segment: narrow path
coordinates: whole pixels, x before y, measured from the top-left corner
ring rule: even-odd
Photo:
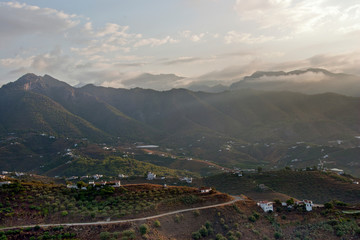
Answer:
[[[228,202],[212,205],[200,207],[190,208],[174,211],[169,212],[161,214],[146,217],[131,219],[127,219],[111,221],[86,222],[84,223],[70,223],[48,224],[41,224],[31,225],[17,226],[0,228],[0,232],[2,230],[7,230],[19,228],[25,228],[38,226],[43,227],[67,226],[78,226],[99,225],[111,224],[122,223],[130,222],[143,221],[158,218],[166,216],[185,212],[205,209],[212,208],[229,205],[241,200],[245,200],[244,199],[238,196],[232,196],[234,199]]]

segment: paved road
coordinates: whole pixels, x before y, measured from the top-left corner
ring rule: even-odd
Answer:
[[[78,226],[97,225],[101,225],[110,224],[121,223],[132,222],[141,221],[158,218],[166,216],[185,212],[204,209],[212,208],[229,205],[241,200],[245,200],[238,196],[232,196],[234,199],[228,202],[212,205],[200,207],[191,208],[174,211],[156,215],[146,217],[133,219],[129,219],[110,221],[87,222],[83,223],[71,223],[49,224],[39,224],[33,225],[17,226],[0,228],[0,230],[8,230],[18,228],[25,228],[38,226],[43,227],[67,226]]]

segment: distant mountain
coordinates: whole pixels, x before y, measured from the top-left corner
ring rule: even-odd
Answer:
[[[184,84],[180,82],[185,77],[181,77],[174,74],[156,74],[144,73],[134,78],[128,79],[124,81],[122,81],[122,84],[128,88],[132,88],[139,87],[147,89],[155,89],[160,91],[169,90],[178,85],[182,85]]]
[[[359,98],[349,97],[333,94],[307,95],[289,92],[267,92],[251,90],[229,91],[218,93],[193,92],[185,89],[176,89],[161,92],[137,88],[129,90],[100,87],[92,85],[87,85],[81,88],[74,88],[49,76],[40,77],[32,74],[27,74],[15,82],[4,85],[1,89],[0,128],[4,131],[25,130],[51,131],[61,135],[70,131],[86,137],[92,136],[97,133],[102,136],[111,136],[127,141],[147,141],[156,142],[171,146],[185,146],[202,138],[207,139],[201,142],[202,146],[212,149],[222,141],[234,139],[245,142],[264,141],[296,141],[300,140],[313,141],[325,141],[355,136],[360,132],[359,117]],[[75,131],[71,130],[73,125],[77,126]],[[255,76],[265,76],[259,73]],[[18,103],[25,98],[24,103]]]
[[[261,71],[256,72],[250,76],[247,76],[231,85],[230,90],[247,89],[252,89],[268,91],[294,91],[303,93],[312,94],[331,92],[352,96],[360,96],[360,77],[358,76],[340,73],[332,73],[323,69],[310,68],[306,70],[297,70],[288,72],[280,71],[275,71],[271,72]]]

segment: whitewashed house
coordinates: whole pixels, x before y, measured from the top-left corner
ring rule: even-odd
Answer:
[[[305,206],[306,211],[312,211],[313,203],[311,200],[302,200],[304,201],[300,201],[296,202],[296,205],[303,206]]]
[[[113,187],[120,187],[121,186],[121,182],[118,180],[119,181],[115,181],[107,182],[107,185],[109,185]]]
[[[273,203],[271,202],[265,201],[261,201],[256,204],[262,208],[264,212],[271,212],[269,211],[273,212]]]
[[[192,177],[185,177],[181,179],[181,181],[185,181],[190,184],[191,182],[192,184]]]
[[[201,193],[210,193],[212,190],[212,188],[210,187],[203,187],[199,189]]]
[[[147,178],[145,179],[149,180],[153,180],[156,179],[156,174],[152,173],[153,172],[148,172]]]

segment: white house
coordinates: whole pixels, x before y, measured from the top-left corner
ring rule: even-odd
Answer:
[[[78,186],[74,184],[69,184],[68,183],[67,188],[72,189],[78,189]]]
[[[207,193],[211,192],[212,188],[208,187],[203,187],[199,189],[201,193]]]
[[[296,205],[304,205],[306,209],[306,211],[312,211],[313,203],[311,200],[302,200],[304,201],[300,201],[296,202]]]
[[[192,177],[185,177],[180,180],[182,181],[186,181],[188,183],[192,183]]]
[[[4,182],[0,182],[0,186],[4,185],[8,185],[12,183],[11,181],[2,181]]]
[[[271,202],[265,201],[261,201],[256,204],[262,208],[264,212],[268,212],[273,211],[273,203]]]
[[[344,174],[344,170],[336,168],[333,168],[329,170],[340,175],[343,175]]]
[[[119,181],[115,181],[107,182],[107,185],[109,185],[113,187],[120,187],[121,186],[121,182],[118,180]]]
[[[154,180],[156,178],[156,174],[150,172],[149,171],[146,179],[149,180]]]

